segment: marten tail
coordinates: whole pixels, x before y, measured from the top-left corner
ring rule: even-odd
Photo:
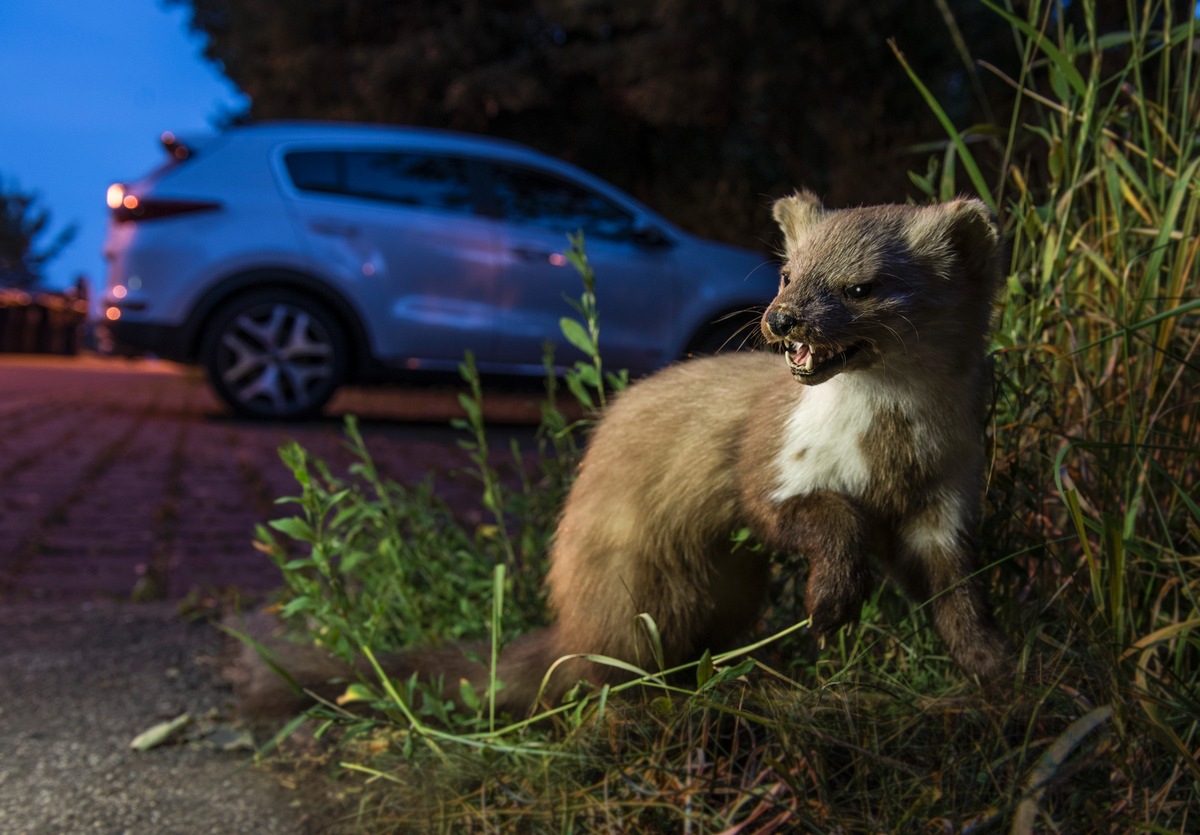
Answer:
[[[294,715],[314,703],[314,698],[335,701],[352,681],[376,681],[376,673],[365,657],[352,665],[319,648],[288,640],[280,623],[268,615],[258,612],[241,618],[234,631],[244,638],[226,674],[234,683],[241,714],[262,718]],[[558,657],[556,634],[553,627],[527,633],[501,650],[495,676],[501,684],[496,695],[496,709],[513,717],[528,715],[539,701],[555,705],[573,681],[567,668],[559,669],[543,688],[547,672]],[[382,669],[394,681],[405,682],[415,674],[420,681],[431,684],[441,681],[447,699],[460,701],[461,681],[466,681],[483,700],[491,678],[486,660],[489,650],[484,644],[408,649],[377,658]]]

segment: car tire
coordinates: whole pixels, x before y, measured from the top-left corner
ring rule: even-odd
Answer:
[[[292,420],[307,418],[318,414],[345,380],[348,366],[348,341],[340,321],[316,299],[287,289],[258,290],[238,296],[220,307],[206,325],[201,344],[201,359],[215,392],[238,415],[250,418]]]

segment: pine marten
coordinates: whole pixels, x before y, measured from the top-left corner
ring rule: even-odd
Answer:
[[[786,240],[779,289],[761,319],[762,336],[783,352],[742,352],[682,362],[637,383],[616,398],[591,438],[554,536],[548,580],[552,625],[516,640],[500,653],[498,706],[516,714],[532,709],[548,668],[563,655],[595,653],[646,666],[655,658],[637,614],[648,613],[657,625],[666,667],[734,646],[756,622],[764,603],[770,572],[766,552],[734,547],[731,533],[745,527],[770,549],[808,558],[806,604],[814,631],[824,636],[856,620],[873,583],[867,555],[872,554],[915,600],[926,601],[934,628],[964,672],[985,681],[1003,673],[1008,655],[978,579],[974,536],[982,498],[984,461],[981,427],[991,378],[984,351],[1001,272],[998,228],[984,203],[969,198],[927,207],[889,205],[830,211],[806,190],[775,202],[773,212]],[[468,679],[483,693],[487,671],[458,650],[416,650],[391,659],[392,672]],[[558,666],[541,698],[553,703],[582,678],[601,685],[621,677],[613,668],[576,659]],[[248,700],[261,703],[271,699],[252,687]]]

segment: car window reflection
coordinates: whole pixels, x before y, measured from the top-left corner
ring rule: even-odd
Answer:
[[[285,165],[296,187],[302,190],[342,194],[418,207],[468,214],[473,212],[472,191],[465,162],[458,158],[424,154],[373,151],[351,152],[319,152],[293,152],[285,156]]]
[[[489,172],[495,206],[500,218],[513,223],[535,226],[562,233],[572,233],[582,228],[587,238],[624,239],[631,238],[634,227],[634,216],[600,195],[568,181],[534,170],[512,166],[489,165]]]

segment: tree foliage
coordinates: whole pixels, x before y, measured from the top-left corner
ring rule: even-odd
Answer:
[[[59,255],[75,236],[76,228],[72,225],[60,230],[45,246],[39,246],[39,240],[50,232],[51,216],[49,211],[40,207],[38,194],[22,192],[18,185],[12,182],[7,184],[0,178],[0,286],[27,288],[37,283],[44,275],[44,266]]]
[[[943,135],[898,65],[886,39],[892,38],[955,116],[969,125],[987,111],[988,93],[952,47],[954,33],[968,37],[976,55],[1011,54],[1005,31],[976,0],[824,0],[818,3],[793,0],[650,0],[634,3],[599,0],[302,0],[167,0],[190,7],[192,27],[207,37],[206,54],[251,98],[249,117],[339,119],[444,127],[516,139],[581,165],[631,191],[695,231],[749,244],[770,239],[769,200],[803,183],[823,193],[830,204],[901,199],[908,190],[906,148]]]

